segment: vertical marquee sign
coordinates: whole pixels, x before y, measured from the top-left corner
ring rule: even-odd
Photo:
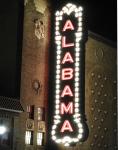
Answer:
[[[55,20],[55,34],[56,56],[56,72],[55,79],[56,77],[55,86],[55,108],[53,124],[51,133],[52,137],[53,140],[57,143],[62,143],[66,146],[68,146],[73,143],[76,143],[80,141],[84,138],[84,121],[82,117],[83,115],[81,109],[81,100],[82,102],[81,92],[83,92],[82,86],[83,82],[81,82],[82,72],[81,73],[82,67],[81,63],[82,65],[83,60],[81,59],[83,48],[82,50],[81,44],[83,41],[83,23],[82,25],[83,17],[83,9],[81,6],[79,7],[70,3],[67,4],[67,5],[63,7],[61,11],[57,11],[56,13]]]

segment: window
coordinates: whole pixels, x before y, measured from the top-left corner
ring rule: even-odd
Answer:
[[[38,121],[44,121],[45,119],[44,108],[39,107],[38,110],[38,119],[37,117]]]
[[[25,144],[29,145],[33,145],[33,131],[26,131],[25,140]]]
[[[34,119],[34,105],[31,105],[27,106],[27,111],[29,119]]]
[[[39,146],[43,145],[43,135],[44,137],[43,133],[39,132],[37,134],[37,145],[41,145]]]

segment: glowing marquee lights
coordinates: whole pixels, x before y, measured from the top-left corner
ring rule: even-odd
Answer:
[[[84,132],[84,128],[82,116],[82,112],[80,110],[80,104],[81,96],[80,92],[81,88],[80,72],[81,56],[80,58],[81,52],[81,43],[83,36],[82,19],[83,12],[83,8],[81,7],[75,7],[77,6],[70,3],[67,4],[67,5],[63,7],[61,11],[57,11],[55,15],[56,15],[55,29],[55,33],[56,55],[56,71],[55,92],[55,103],[54,122],[51,133],[52,137],[52,139],[57,143],[62,143],[66,146],[68,146],[72,143],[76,143],[80,141],[83,137]]]

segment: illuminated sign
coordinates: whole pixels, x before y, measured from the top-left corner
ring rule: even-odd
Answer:
[[[81,44],[83,41],[83,16],[83,9],[81,6],[79,7],[70,3],[67,4],[67,5],[63,7],[61,11],[57,11],[56,13],[55,20],[55,34],[56,56],[56,71],[55,75],[56,79],[55,84],[55,108],[53,124],[51,133],[52,137],[53,140],[57,143],[62,143],[66,146],[68,146],[73,143],[76,143],[80,141],[84,138],[84,121],[82,117],[83,115],[81,110],[81,106],[82,96],[81,98],[82,86],[83,82],[82,81],[82,73],[81,68],[82,70],[82,66],[81,63],[85,60],[82,60],[83,56],[81,56],[83,50]]]

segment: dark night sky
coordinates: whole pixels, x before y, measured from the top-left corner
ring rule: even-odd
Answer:
[[[20,67],[22,39],[22,19],[23,9],[22,0],[1,0],[0,9],[0,61],[0,95],[18,98],[19,97],[20,89]],[[112,1],[104,0],[101,1],[97,0],[90,0],[92,1],[85,0],[81,0],[82,2],[85,6],[87,14],[88,20],[88,29],[93,32],[97,33],[110,40],[114,42],[116,42],[116,29],[117,25],[116,20],[116,13],[117,1],[113,0]],[[55,8],[56,8],[65,0],[53,0],[53,7],[55,4]],[[72,2],[81,2],[78,0],[72,0]]]

